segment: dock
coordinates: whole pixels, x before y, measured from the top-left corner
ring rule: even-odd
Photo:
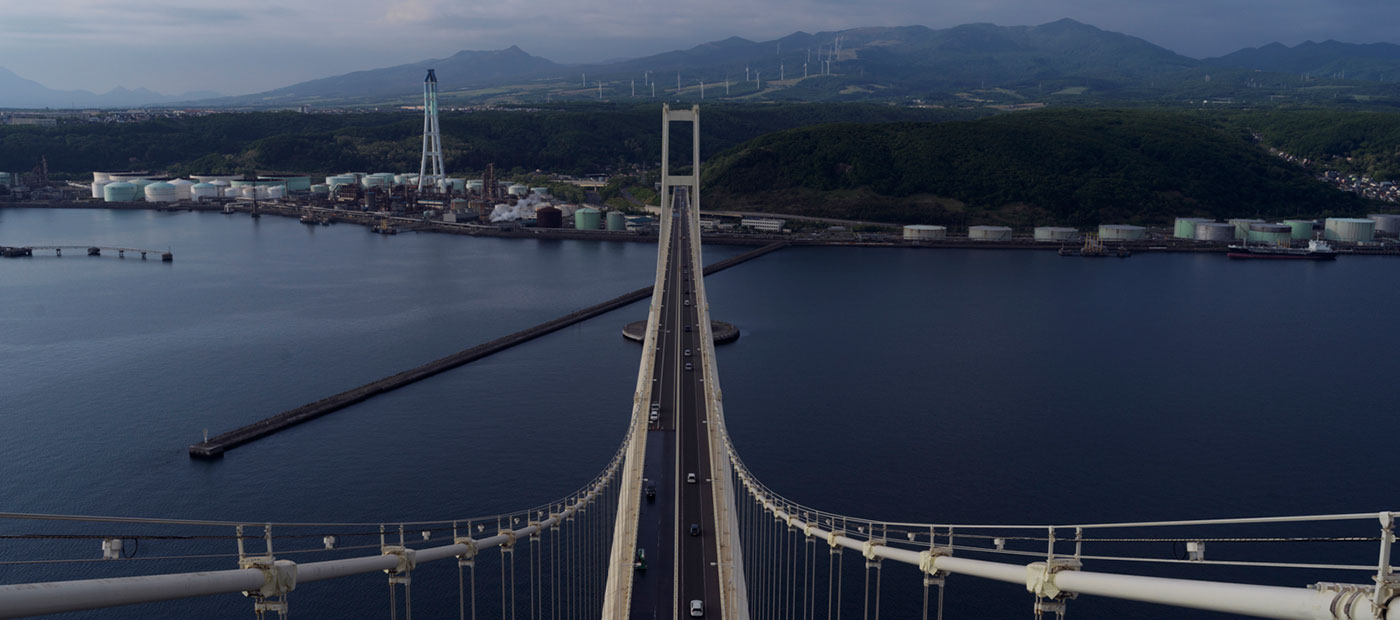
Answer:
[[[647,286],[603,302],[476,346],[422,365],[292,409],[191,445],[188,450],[191,458],[212,459],[221,457],[224,452],[293,426],[328,414],[379,395],[461,366],[646,298],[652,294],[654,286]],[[784,242],[767,245],[706,266],[703,271],[708,275],[770,253],[788,245]]]
[[[162,262],[173,262],[173,252],[139,248],[77,245],[37,245],[16,247],[0,246],[0,257],[31,257],[36,250],[52,250],[56,256],[62,257],[64,249],[85,252],[89,256],[101,256],[104,251],[111,253],[115,252],[119,258],[125,258],[127,252],[139,255],[142,260],[146,260],[149,253],[160,256]]]

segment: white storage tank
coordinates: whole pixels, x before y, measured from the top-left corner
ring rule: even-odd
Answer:
[[[1079,238],[1079,231],[1074,228],[1066,227],[1043,226],[1034,228],[1034,238],[1036,241],[1049,242],[1059,242],[1072,241]]]
[[[1229,223],[1204,222],[1196,224],[1195,229],[1195,239],[1199,241],[1220,242],[1227,242],[1235,240],[1235,233],[1236,225]]]
[[[231,188],[237,191],[239,196],[251,199],[259,198],[257,186],[247,185],[246,186]]]
[[[221,187],[221,192],[224,197],[237,198],[243,197],[243,188],[230,187]]]
[[[1009,240],[1012,236],[1012,231],[1011,227],[999,226],[978,225],[969,227],[968,234],[968,239],[979,240]]]
[[[225,181],[224,185],[225,185],[235,179],[241,179],[242,175],[223,175],[202,174],[190,175],[190,177],[197,182],[219,184],[215,181]]]
[[[93,182],[111,182],[110,172],[100,171],[93,171]],[[8,173],[0,173],[7,177],[8,177]],[[97,198],[101,196],[93,196]]]
[[[388,185],[388,181],[384,177],[372,175],[369,175],[362,178],[361,181],[362,185],[366,188],[381,187],[385,187]]]
[[[191,187],[196,184],[192,181],[184,179],[175,179],[168,182],[175,188],[177,200],[184,200],[186,201],[191,199]]]
[[[1101,240],[1139,240],[1144,238],[1146,234],[1146,228],[1140,226],[1126,225],[1100,225],[1098,235]]]
[[[515,196],[525,196],[528,191],[528,187],[521,184],[513,184],[508,187],[507,190],[508,195]]]
[[[1313,232],[1316,222],[1312,220],[1305,220],[1289,219],[1282,223],[1291,227],[1291,238],[1299,240],[1308,240],[1313,238]]]
[[[91,185],[91,197],[97,199],[102,199],[104,196],[103,189],[107,185],[111,183],[111,181],[107,179],[103,179],[99,180],[95,180]]]
[[[1367,217],[1375,222],[1375,232],[1382,233],[1395,234],[1400,233],[1400,214],[1371,214]]]
[[[947,229],[943,226],[931,225],[907,225],[903,227],[903,238],[906,240],[918,241],[923,240],[938,240],[946,238]]]
[[[467,181],[466,187],[470,190],[480,193],[484,185],[483,181],[480,179],[473,179]]]
[[[218,197],[219,193],[219,188],[211,183],[198,183],[190,186],[190,199],[196,202],[199,202],[206,198]]]
[[[530,194],[542,197],[548,197],[550,194],[548,187],[533,187],[529,189]]]
[[[1213,222],[1213,220],[1208,218],[1188,217],[1179,217],[1175,219],[1174,232],[1174,237],[1180,239],[1195,239],[1195,231],[1196,225],[1202,223]]]
[[[1374,239],[1375,226],[1376,222],[1370,219],[1354,218],[1328,218],[1325,222],[1324,234],[1326,239],[1331,241],[1352,242],[1370,241]]]
[[[144,186],[144,193],[147,202],[160,203],[168,203],[177,201],[177,190],[172,184],[164,182],[155,182]]]

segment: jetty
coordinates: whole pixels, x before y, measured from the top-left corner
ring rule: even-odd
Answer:
[[[600,303],[404,371],[286,411],[253,423],[206,439],[187,448],[191,458],[208,459],[219,458],[228,450],[385,393],[480,359],[646,298],[652,294],[654,286],[647,286]],[[702,270],[707,276],[788,246],[783,242],[767,245],[709,265]]]

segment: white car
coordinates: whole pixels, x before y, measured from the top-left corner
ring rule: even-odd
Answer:
[[[690,616],[695,617],[704,617],[703,601],[699,600],[692,600],[690,603]]]
[[[687,473],[687,483],[697,483],[697,478],[695,473]]]

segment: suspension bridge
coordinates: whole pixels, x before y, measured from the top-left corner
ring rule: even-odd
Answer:
[[[0,566],[82,567],[86,578],[0,585],[0,619],[201,597],[246,597],[256,618],[297,614],[299,596],[331,582],[385,584],[388,618],[413,618],[414,597],[454,601],[459,618],[628,620],[696,617],[736,619],[942,618],[945,591],[961,583],[1008,597],[1024,597],[1026,615],[1063,617],[1078,597],[1099,597],[1257,617],[1306,620],[1400,620],[1400,583],[1391,564],[1395,512],[1119,523],[1041,524],[961,524],[932,521],[890,521],[831,512],[792,501],[759,480],[745,465],[727,430],[702,266],[698,165],[687,175],[672,175],[669,158],[671,124],[688,122],[692,131],[692,163],[699,164],[699,109],[675,110],[663,110],[662,214],[656,271],[628,429],[606,467],[581,489],[550,502],[507,513],[428,522],[297,523],[1,513]],[[228,568],[194,571],[160,570],[193,562],[219,563]],[[34,558],[19,556],[20,543],[44,545]],[[442,585],[456,564],[456,592]],[[1225,568],[1245,577],[1233,581],[1219,578]],[[143,541],[161,554],[138,553]]]

